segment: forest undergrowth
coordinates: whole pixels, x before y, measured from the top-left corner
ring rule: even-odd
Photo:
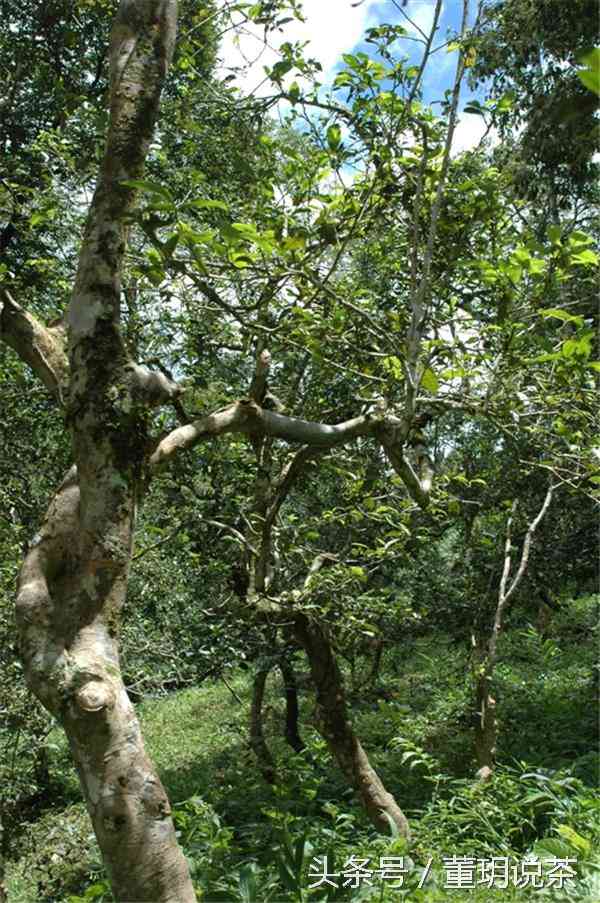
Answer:
[[[600,815],[597,690],[593,677],[597,654],[595,619],[597,596],[570,601],[568,618],[559,613],[545,639],[532,627],[514,627],[506,636],[497,677],[499,727],[498,768],[489,782],[476,781],[467,649],[446,633],[414,637],[386,651],[377,681],[369,690],[349,689],[352,714],[374,763],[410,817],[413,838],[409,849],[400,837],[377,835],[332,764],[324,743],[312,725],[314,700],[307,674],[299,670],[302,735],[307,749],[294,755],[283,739],[285,698],[279,674],[268,678],[264,733],[277,764],[277,782],[270,787],[260,776],[248,740],[251,671],[232,673],[225,680],[143,701],[138,708],[147,742],[173,804],[176,826],[192,871],[199,900],[256,903],[335,900],[416,901],[574,900],[589,903],[600,899]],[[56,729],[46,743],[53,796],[15,841],[8,876],[9,903],[72,903],[113,900],[63,737]],[[575,881],[549,881],[550,863],[566,861],[578,874]],[[540,880],[533,866],[522,865],[535,854],[547,867]],[[355,669],[355,684],[360,684],[361,664]]]

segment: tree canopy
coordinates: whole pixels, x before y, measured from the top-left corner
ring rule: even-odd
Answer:
[[[188,901],[216,886],[209,870],[197,875],[180,849],[184,810],[175,813],[143,741],[135,704],[147,697],[244,675],[249,691],[248,739],[261,779],[284,797],[286,761],[264,729],[269,674],[280,672],[286,697],[285,734],[308,788],[326,748],[374,830],[416,857],[428,818],[359,735],[356,698],[375,691],[382,666],[420,637],[443,635],[462,649],[463,721],[471,742],[461,753],[457,779],[499,788],[508,744],[503,719],[503,651],[534,620],[543,644],[555,611],[596,591],[595,540],[600,475],[596,420],[600,360],[597,336],[598,52],[589,2],[457,2],[449,24],[441,0],[432,1],[425,30],[411,4],[390,2],[330,74],[289,34],[303,14],[297,2],[226,3],[165,0],[55,0],[4,6],[0,34],[0,63],[7,76],[0,108],[0,372],[2,376],[0,683],[3,688],[0,765],[3,856],[14,859],[21,812],[38,813],[44,794],[54,798],[47,738],[59,726],[66,734],[114,900]],[[222,66],[222,40],[248,31],[279,53],[254,93]],[[306,661],[317,747],[307,749],[300,717],[298,672]],[[297,866],[282,865],[284,891],[303,901],[301,846],[288,848]],[[485,134],[479,144],[459,153],[456,136],[466,116],[480,116]],[[405,740],[403,762],[433,769],[432,759]],[[435,68],[452,73],[433,89]],[[403,703],[386,718],[411,717]]]

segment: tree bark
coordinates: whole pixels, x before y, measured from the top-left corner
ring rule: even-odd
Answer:
[[[15,350],[21,359],[30,366],[33,371],[41,380],[52,395],[63,404],[68,383],[68,360],[66,352],[64,331],[61,327],[49,328],[42,325],[16,302],[6,287],[0,287],[0,335],[5,343]]]
[[[490,692],[488,676],[482,676],[477,682],[476,693],[478,712],[478,717],[475,732],[475,747],[477,762],[480,768],[488,768],[493,771],[495,763],[497,734],[496,703]]]
[[[264,737],[262,715],[263,704],[266,681],[269,673],[269,668],[258,670],[254,678],[250,725],[250,745],[256,757],[260,771],[267,783],[274,784],[276,779],[274,761]]]
[[[496,702],[490,691],[494,672],[489,670],[489,663],[486,642],[476,640],[474,634],[472,638],[473,650],[473,670],[475,689],[476,718],[474,728],[475,738],[474,743],[479,776],[483,768],[486,774],[493,771],[495,764],[497,733]]]
[[[137,499],[147,446],[147,407],[174,397],[179,389],[159,374],[152,374],[129,360],[120,331],[121,268],[127,240],[127,222],[135,201],[134,189],[123,183],[140,177],[153,132],[164,78],[171,58],[176,28],[177,0],[122,0],[115,18],[111,40],[110,124],[107,145],[83,238],[75,287],[68,313],[69,338],[67,419],[71,426],[75,462],[53,500],[21,568],[17,599],[17,616],[21,650],[28,685],[65,729],[102,854],[117,901],[157,901],[161,903],[192,903],[196,898],[185,860],[178,846],[165,791],[144,749],[140,727],[122,681],[118,650],[119,620],[125,599]],[[4,328],[11,343],[62,401],[65,361],[55,338],[39,328],[5,293]],[[21,347],[29,335],[31,350],[29,357]]]
[[[513,502],[510,514],[507,521],[503,568],[492,630],[487,643],[481,638],[472,633],[473,661],[476,705],[478,717],[475,727],[475,751],[479,767],[478,774],[479,779],[488,779],[494,770],[497,736],[496,699],[490,694],[498,655],[498,644],[502,631],[504,614],[508,603],[520,584],[526,572],[532,543],[535,532],[547,512],[553,497],[554,488],[552,482],[548,488],[539,511],[528,526],[522,548],[518,567],[511,581],[512,555],[514,549],[511,538],[512,524],[517,508],[517,500]]]
[[[259,348],[256,370],[250,392],[252,399],[243,409],[243,415],[257,433],[250,432],[257,456],[257,470],[253,508],[250,519],[253,551],[247,562],[249,577],[248,600],[255,605],[266,590],[266,563],[270,559],[273,527],[279,511],[296,480],[318,449],[332,446],[373,430],[373,423],[381,424],[367,416],[331,427],[287,417],[258,407],[265,389],[271,355]],[[366,754],[354,732],[348,715],[342,678],[325,629],[302,614],[294,616],[293,632],[296,640],[307,654],[317,697],[317,726],[346,777],[356,789],[369,816],[379,831],[389,833],[391,829],[390,820],[404,837],[409,837],[408,821],[372,767]],[[264,672],[258,674],[255,684],[252,717],[253,746],[263,773],[270,777],[272,764],[258,721],[266,677]],[[277,436],[309,443],[296,453],[274,480],[272,474],[271,442],[265,439],[265,431],[268,437]],[[321,554],[312,564],[309,576],[324,565],[329,556]],[[297,744],[300,740],[290,723],[290,742]],[[288,717],[295,721],[293,711],[288,710]],[[391,446],[394,440],[386,435],[386,440]],[[252,517],[258,520],[254,527]]]
[[[355,733],[348,713],[342,676],[339,670],[332,647],[324,627],[312,621],[305,614],[298,614],[295,619],[295,637],[307,654],[316,691],[317,703],[316,707],[317,725],[342,771],[357,792],[372,823],[382,833],[391,833],[390,820],[396,827],[401,835],[409,840],[410,834],[408,821],[392,795],[388,792],[370,763],[367,755]]]
[[[17,600],[17,612],[21,649],[29,686],[66,731],[90,816],[117,900],[174,902],[195,900],[185,861],[178,847],[165,791],[144,749],[139,724],[121,679],[117,642],[119,615],[125,596],[130,535],[125,535],[126,548],[117,545],[118,533],[111,533],[111,558],[100,559],[81,540],[81,500],[76,468],[72,468],[53,500],[21,570]]]
[[[286,702],[286,714],[285,737],[287,742],[295,752],[300,753],[305,749],[305,745],[300,735],[298,726],[299,718],[299,710],[297,685],[293,667],[290,662],[282,658],[279,664],[284,683]]]

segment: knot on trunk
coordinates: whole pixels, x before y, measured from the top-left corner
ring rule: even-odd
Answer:
[[[82,711],[91,713],[114,707],[115,695],[112,687],[103,681],[98,679],[91,679],[80,687],[75,694],[75,701],[77,705]]]

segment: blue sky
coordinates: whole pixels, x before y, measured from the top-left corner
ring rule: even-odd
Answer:
[[[319,60],[323,67],[323,82],[331,83],[336,71],[343,65],[342,54],[360,50],[372,53],[372,45],[363,44],[364,29],[386,22],[405,25],[409,39],[403,41],[402,52],[417,61],[423,45],[409,38],[422,38],[421,32],[428,33],[433,19],[434,0],[410,0],[404,5],[387,0],[365,0],[361,3],[354,0],[303,0],[305,23],[290,22],[281,33],[270,35],[269,46],[265,48],[262,28],[247,28],[235,35],[232,31],[225,36],[221,51],[225,66],[245,67],[238,77],[238,82],[245,91],[269,92],[272,88],[264,80],[264,65],[272,65],[278,58],[277,48],[285,41],[308,41],[307,54]],[[425,101],[432,102],[442,97],[445,90],[452,85],[457,53],[449,53],[443,48],[434,57],[429,67],[424,85]],[[485,128],[480,116],[463,114],[456,133],[454,146],[455,152],[477,144]],[[449,32],[455,32],[459,29],[462,12],[462,0],[444,0],[439,28],[434,46],[444,42]],[[465,85],[462,95],[462,107],[470,95]],[[476,0],[471,0],[471,17],[475,13]],[[402,16],[403,10],[411,21]]]
[[[419,63],[423,48],[422,40],[424,35],[428,35],[433,23],[434,7],[434,0],[411,0],[403,6],[399,3],[400,9],[388,0],[380,0],[371,6],[365,27],[386,22],[402,26],[409,32],[402,44],[401,53],[407,55],[412,63]],[[424,85],[426,101],[430,102],[442,96],[445,90],[452,86],[456,62],[456,53],[449,53],[443,47],[434,56],[434,61],[428,68]],[[445,0],[434,43],[434,48],[445,43],[448,37],[454,37],[460,30],[462,11],[462,0]],[[361,41],[355,45],[354,50],[363,50],[368,53],[372,51],[372,46]]]

